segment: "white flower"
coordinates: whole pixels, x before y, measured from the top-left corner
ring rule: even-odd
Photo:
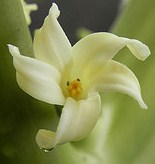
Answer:
[[[128,94],[136,100],[142,108],[148,108],[143,101],[141,96],[139,83],[135,75],[124,65],[113,60],[111,60],[119,50],[126,46],[127,46],[134,56],[141,60],[145,60],[150,54],[148,47],[142,43],[136,40],[119,37],[113,34],[103,32],[91,34],[82,39],[72,47],[61,27],[58,22],[57,19],[60,13],[56,4],[53,4],[45,21],[41,29],[36,32],[34,40],[34,49],[35,59],[21,55],[17,47],[9,45],[9,50],[13,57],[13,61],[17,72],[17,82],[22,89],[36,99],[52,104],[64,105],[60,119],[56,132],[40,129],[36,137],[37,144],[44,149],[51,149],[57,145],[72,141],[80,140],[86,137],[91,131],[95,125],[99,117],[101,108],[101,101],[99,92],[112,91],[116,91]]]
[[[30,14],[33,10],[34,11],[38,9],[38,6],[35,4],[28,4],[23,0],[21,0],[21,1],[23,8],[24,14],[28,25],[32,24],[31,23],[31,19]]]

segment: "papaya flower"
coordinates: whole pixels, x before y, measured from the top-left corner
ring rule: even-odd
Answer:
[[[149,48],[144,44],[137,40],[120,37],[110,33],[101,32],[88,35],[79,41],[72,47],[70,43],[57,20],[60,12],[56,4],[54,2],[45,20],[43,26],[36,32],[33,45],[35,58],[31,58],[26,56],[21,55],[19,49],[9,43],[9,50],[13,57],[13,61],[16,72],[17,82],[21,89],[33,97],[44,102],[63,106],[58,126],[56,132],[48,130],[42,129],[39,130],[36,136],[36,141],[39,147],[43,149],[49,150],[58,145],[66,143],[70,141],[75,141],[83,139],[87,137],[94,127],[100,115],[101,107],[101,103],[100,92],[117,91],[127,94],[135,99],[139,103],[140,107],[146,109],[147,107],[142,98],[139,83],[136,77],[131,70],[124,65],[111,59],[116,55],[116,53],[126,45],[134,56],[141,60],[145,60],[150,54]]]
[[[28,4],[23,0],[21,0],[21,1],[23,8],[24,13],[26,20],[27,24],[30,25],[31,23],[31,19],[30,14],[32,11],[36,11],[38,8],[39,7],[35,4]]]

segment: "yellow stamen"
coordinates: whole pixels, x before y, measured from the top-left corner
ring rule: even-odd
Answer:
[[[69,96],[75,98],[73,99],[78,99],[81,95],[83,90],[81,84],[80,79],[75,79],[77,80],[74,80],[71,82],[68,81],[67,84],[67,88]]]

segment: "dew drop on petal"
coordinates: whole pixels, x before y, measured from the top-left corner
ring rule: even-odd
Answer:
[[[54,148],[49,149],[39,148],[42,150],[46,153],[47,153],[53,150]]]

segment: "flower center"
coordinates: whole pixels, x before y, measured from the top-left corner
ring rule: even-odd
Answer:
[[[75,79],[77,80],[74,80],[70,82],[68,80],[67,85],[67,87],[68,95],[73,98],[76,99],[77,99],[81,96],[83,89],[81,84],[80,79]]]

